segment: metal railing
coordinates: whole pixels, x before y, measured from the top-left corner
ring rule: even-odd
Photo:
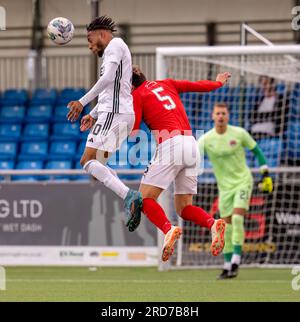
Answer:
[[[56,169],[50,170],[47,169],[43,170],[0,170],[0,177],[4,177],[4,181],[0,180],[0,184],[6,181],[11,181],[12,176],[41,176],[39,177],[49,176],[53,178],[56,176],[63,175],[70,176],[87,175],[86,171],[79,169],[74,169],[66,170]],[[280,174],[291,174],[300,173],[300,167],[274,167],[269,169],[269,173]],[[144,169],[115,169],[116,173],[119,175],[140,175],[144,173]],[[260,174],[260,168],[251,168],[251,172],[254,174]],[[203,174],[214,174],[213,169],[204,169]],[[300,178],[296,178],[300,180]]]
[[[46,170],[0,170],[0,178],[3,177],[2,181],[0,180],[0,184],[4,182],[8,182],[12,181],[12,177],[15,176],[34,176],[41,177],[42,180],[44,176],[50,177],[45,180],[45,181],[49,181],[54,180],[56,176],[74,176],[88,175],[84,170],[78,169],[63,170],[59,169],[48,170],[44,169]],[[139,169],[135,170],[118,169],[116,171],[118,175],[123,175],[121,174],[130,175],[136,175],[136,174],[140,175],[144,173],[144,170]]]

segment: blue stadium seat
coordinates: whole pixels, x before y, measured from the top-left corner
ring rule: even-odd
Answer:
[[[209,118],[200,117],[197,123],[195,123],[195,130],[197,131],[201,131],[202,129],[205,133],[212,129],[214,126],[214,125],[213,121]]]
[[[36,89],[33,94],[30,104],[33,105],[53,105],[57,99],[57,93],[55,89]]]
[[[55,123],[53,126],[53,133],[51,137],[51,140],[60,141],[71,140],[75,140],[79,139],[80,135],[79,127],[79,123]]]
[[[3,123],[22,123],[24,119],[25,115],[25,107],[23,106],[3,106],[0,110],[0,122]]]
[[[260,147],[267,161],[268,166],[271,167],[277,167],[280,165],[283,146],[281,139],[277,138],[269,138],[267,139],[256,140],[258,145]],[[255,157],[254,164],[255,167],[259,167],[258,161]]]
[[[0,160],[14,160],[16,156],[17,152],[17,143],[11,142],[1,142],[0,145]]]
[[[49,122],[52,116],[52,107],[49,105],[41,105],[37,106],[30,106],[27,113],[26,120],[27,123],[37,123]]]
[[[212,108],[214,104],[214,103],[218,101],[217,94],[216,96],[214,92],[211,92],[203,94],[202,99],[202,103],[207,103],[209,108],[210,108],[211,111],[212,109]]]
[[[226,86],[221,87],[211,93],[216,97],[216,101],[219,102],[227,102],[228,100],[228,95],[230,91],[230,87]]]
[[[72,169],[72,161],[68,160],[51,160],[53,161],[48,161],[46,164],[45,169],[57,169],[68,170]]]
[[[27,161],[19,161],[17,164],[16,169],[20,169],[37,170],[43,169],[43,161],[39,160],[29,160]]]
[[[27,124],[24,129],[23,134],[22,140],[25,141],[44,141],[48,139],[49,127],[49,125],[47,124],[34,123],[32,124]]]
[[[286,84],[284,83],[280,83],[276,85],[276,90],[275,88],[276,93],[280,95],[284,95],[286,90]]]
[[[78,145],[76,153],[76,160],[80,160],[83,153],[85,149],[86,143],[85,139],[84,141],[83,139]]]
[[[54,161],[48,161],[46,164],[45,169],[51,169],[64,170],[68,170],[72,169],[72,161],[68,160],[60,160]],[[53,180],[67,181],[71,179],[72,177],[73,176],[65,175],[57,175],[53,177],[55,179]],[[46,180],[47,180],[51,179],[51,176],[47,176]]]
[[[69,113],[68,107],[67,109],[66,105],[59,105],[54,108],[54,115],[52,119],[55,122],[66,122],[67,120],[67,116],[66,118],[68,111]]]
[[[14,169],[14,162],[12,161],[6,161],[2,160],[2,162],[0,159],[0,170],[10,170]],[[0,176],[0,181],[4,180],[5,178],[6,177]]]
[[[43,161],[31,160],[33,161],[28,160],[30,161],[21,161],[17,163],[16,169],[23,170],[39,170],[43,169]],[[14,181],[33,181],[42,180],[43,178],[43,176],[25,175],[15,175],[17,176],[13,176],[12,179]]]
[[[191,111],[196,109],[200,106],[201,102],[203,99],[203,94],[190,92],[185,92],[187,93],[181,93],[180,96],[182,102],[186,108],[187,111]]]
[[[82,140],[86,141],[90,131],[83,131],[85,132],[80,131],[80,140]]]
[[[290,100],[290,108],[289,115],[292,121],[294,120],[294,117],[296,117],[300,119],[300,90],[299,86],[296,85],[291,93]]]
[[[73,101],[79,100],[82,96],[84,96],[86,92],[84,88],[66,88],[62,90],[58,98],[58,104],[66,105],[68,102]]]
[[[255,87],[254,85],[248,85],[245,89],[245,91],[241,94],[245,96],[243,96],[241,97],[248,111],[251,111],[261,100],[263,96],[263,92],[262,88]]]
[[[27,142],[22,144],[21,148],[21,152],[18,158],[20,162],[21,161],[26,160],[34,161],[39,160],[43,161],[47,158],[48,146],[48,142]]]
[[[294,121],[290,121],[288,125],[287,134],[286,145],[286,149],[288,157],[293,160],[299,160],[300,158],[300,120],[296,120]]]
[[[91,176],[89,175],[76,175],[78,176],[73,176],[73,178],[72,179],[76,181],[90,181]],[[82,170],[82,167],[79,161],[78,160],[75,164],[75,169],[79,169]]]
[[[5,142],[14,141],[14,142],[18,141],[21,135],[21,125],[17,124],[2,124],[4,125],[0,125],[0,142],[7,141]]]
[[[9,89],[5,91],[2,100],[4,105],[10,106],[19,105],[23,106],[27,104],[28,100],[28,92],[24,89]]]
[[[55,142],[51,143],[50,150],[49,160],[72,160],[76,155],[76,142],[72,141],[58,141],[60,142]]]
[[[3,170],[9,170],[14,169],[14,161],[9,161],[1,160],[0,163],[0,169]]]

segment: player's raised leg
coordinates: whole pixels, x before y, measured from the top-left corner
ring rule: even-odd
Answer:
[[[145,184],[141,184],[140,189],[139,189],[141,193],[143,198],[143,202],[142,211],[153,224],[163,232],[165,236],[162,253],[162,261],[167,261],[173,253],[176,242],[180,237],[182,232],[181,228],[176,226],[172,226],[163,209],[156,200],[164,189],[158,187]]]
[[[225,224],[225,220],[221,219],[216,220],[202,208],[193,205],[192,202],[193,194],[175,194],[175,208],[177,213],[185,220],[190,221],[202,227],[210,229],[212,236],[211,252],[213,256],[219,255],[222,251],[224,247],[225,241],[224,243]]]
[[[129,188],[119,179],[114,171],[106,165],[106,163],[110,155],[110,153],[103,151],[98,150],[90,147],[86,147],[80,162],[86,172],[90,174],[99,181],[103,183],[105,186],[113,191],[120,197],[124,200],[126,226],[128,226],[130,231],[134,230],[136,225],[136,221],[140,221],[140,207],[142,202],[140,193]],[[102,163],[99,161],[100,159]]]

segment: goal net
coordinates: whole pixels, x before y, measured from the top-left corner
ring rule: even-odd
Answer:
[[[207,93],[188,93],[180,94],[196,138],[213,127],[211,118],[212,108],[216,102],[225,102],[230,107],[230,124],[243,127],[256,139],[268,162],[274,182],[274,192],[269,195],[260,193],[257,188],[257,184],[260,179],[257,162],[250,151],[246,152],[247,162],[253,173],[255,184],[249,210],[245,220],[245,243],[243,249],[242,265],[291,265],[300,263],[300,119],[300,46],[251,46],[168,48],[157,48],[157,79],[169,78],[194,80],[205,79],[215,80],[218,73],[228,71],[233,75],[227,85],[215,91]],[[172,193],[168,193],[168,213],[173,223],[181,225],[183,229],[183,235],[168,266],[160,265],[161,270],[167,267],[176,268],[218,266],[224,262],[222,256],[215,258],[210,254],[210,234],[207,229],[200,228],[192,223],[179,220],[172,205]],[[200,206],[217,218],[219,214],[218,207],[218,194],[216,182],[209,160],[204,158],[204,172],[199,178],[198,193],[193,203]]]

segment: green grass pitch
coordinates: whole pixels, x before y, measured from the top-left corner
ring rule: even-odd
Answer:
[[[7,291],[0,291],[0,301],[89,301],[116,302],[137,301],[144,302],[148,301],[177,302],[192,301],[196,302],[209,301],[300,301],[300,292],[292,289],[291,282],[294,277],[291,273],[291,269],[241,269],[238,279],[219,281],[215,280],[220,270],[187,270],[158,272],[156,267],[138,268],[99,268],[95,271],[91,271],[87,268],[81,267],[64,268],[56,267],[6,267]]]

